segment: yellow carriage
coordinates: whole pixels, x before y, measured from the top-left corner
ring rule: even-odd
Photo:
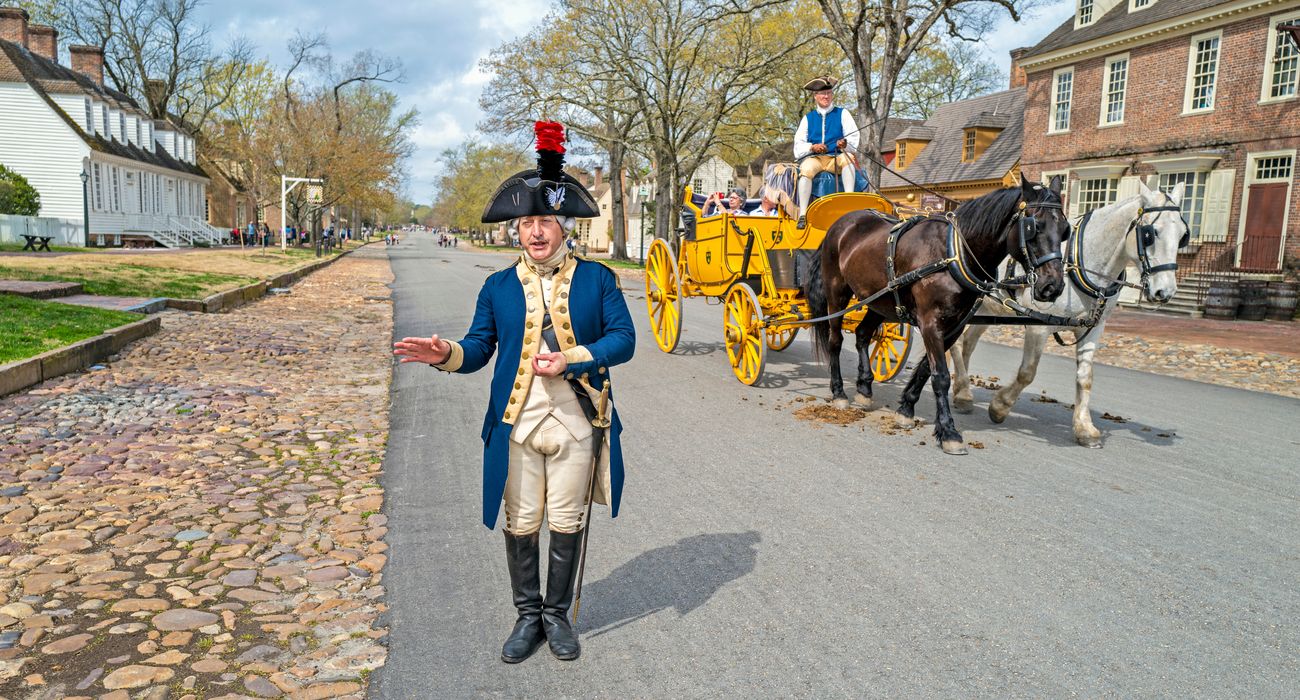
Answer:
[[[806,228],[799,229],[783,208],[777,216],[730,215],[701,216],[704,198],[687,187],[684,198],[684,231],[679,235],[676,254],[666,240],[656,239],[647,252],[645,266],[647,307],[656,344],[666,353],[677,347],[682,324],[682,298],[702,295],[723,301],[723,330],[728,359],[737,378],[748,386],[756,383],[763,373],[767,350],[781,351],[787,348],[812,316],[799,284],[799,251],[817,251],[830,225],[848,212],[871,209],[892,215],[895,207],[886,199],[871,193],[836,193],[816,199],[808,208]],[[877,381],[889,381],[903,369],[910,346],[911,326],[884,322],[873,337],[870,352],[873,375]],[[843,330],[852,333],[867,311],[864,307],[844,316]]]

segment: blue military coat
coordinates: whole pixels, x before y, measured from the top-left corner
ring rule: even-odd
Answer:
[[[496,352],[490,396],[482,430],[485,445],[483,465],[483,524],[494,529],[507,478],[510,436],[533,379],[532,358],[540,349],[540,331],[546,310],[542,304],[541,281],[529,267],[519,264],[488,276],[479,293],[473,322],[466,336],[453,346],[452,356],[438,368],[466,374],[483,368]],[[558,342],[569,363],[567,373],[575,378],[584,378],[598,392],[610,378],[609,367],[629,361],[634,353],[635,331],[615,274],[603,265],[570,256],[552,278],[550,313]],[[621,423],[615,408],[608,433],[609,487],[611,517],[618,515],[624,476],[620,444]]]

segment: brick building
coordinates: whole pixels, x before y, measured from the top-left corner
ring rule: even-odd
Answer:
[[[1013,79],[1023,69],[1027,88],[1022,166],[1028,176],[1068,175],[1070,212],[1076,215],[1136,192],[1139,177],[1165,188],[1186,182],[1185,215],[1192,229],[1192,243],[1179,258],[1183,271],[1215,270],[1296,275],[1300,262],[1300,195],[1296,195],[1297,151],[1300,147],[1300,51],[1279,25],[1300,21],[1300,6],[1293,0],[1079,0],[1074,16],[1030,49],[1014,51]]]

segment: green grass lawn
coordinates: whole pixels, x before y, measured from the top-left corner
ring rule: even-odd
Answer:
[[[32,252],[30,251],[23,251],[24,243],[0,243],[0,252]],[[50,252],[86,252],[86,248],[81,247],[50,245]]]
[[[55,302],[35,300],[12,295],[0,294],[0,364],[26,358],[100,334],[105,330],[143,319],[140,314],[77,306]]]
[[[81,283],[86,294],[110,296],[149,297],[167,297],[187,299],[201,298],[221,289],[237,287],[257,282],[257,278],[231,274],[207,273],[131,264],[110,264],[81,267],[77,269],[52,272],[8,266],[0,258],[0,279],[43,281],[64,281]]]

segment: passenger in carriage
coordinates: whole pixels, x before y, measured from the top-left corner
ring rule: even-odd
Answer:
[[[740,188],[733,188],[725,198],[721,197],[721,193],[713,193],[703,204],[701,216],[708,217],[728,213],[735,215],[744,215],[743,209],[746,198],[746,191]]]
[[[759,205],[746,214],[753,216],[779,216],[779,210],[778,203],[772,198],[768,188],[764,187],[762,190],[762,197]]]
[[[800,167],[797,196],[799,208],[798,229],[806,227],[806,212],[811,199],[813,178],[823,171],[838,172],[842,178],[844,192],[853,192],[856,178],[855,166],[851,154],[857,149],[859,142],[858,128],[850,111],[833,105],[833,89],[838,82],[833,78],[824,76],[815,78],[804,85],[804,89],[812,92],[816,107],[801,119],[794,138],[794,155]]]

